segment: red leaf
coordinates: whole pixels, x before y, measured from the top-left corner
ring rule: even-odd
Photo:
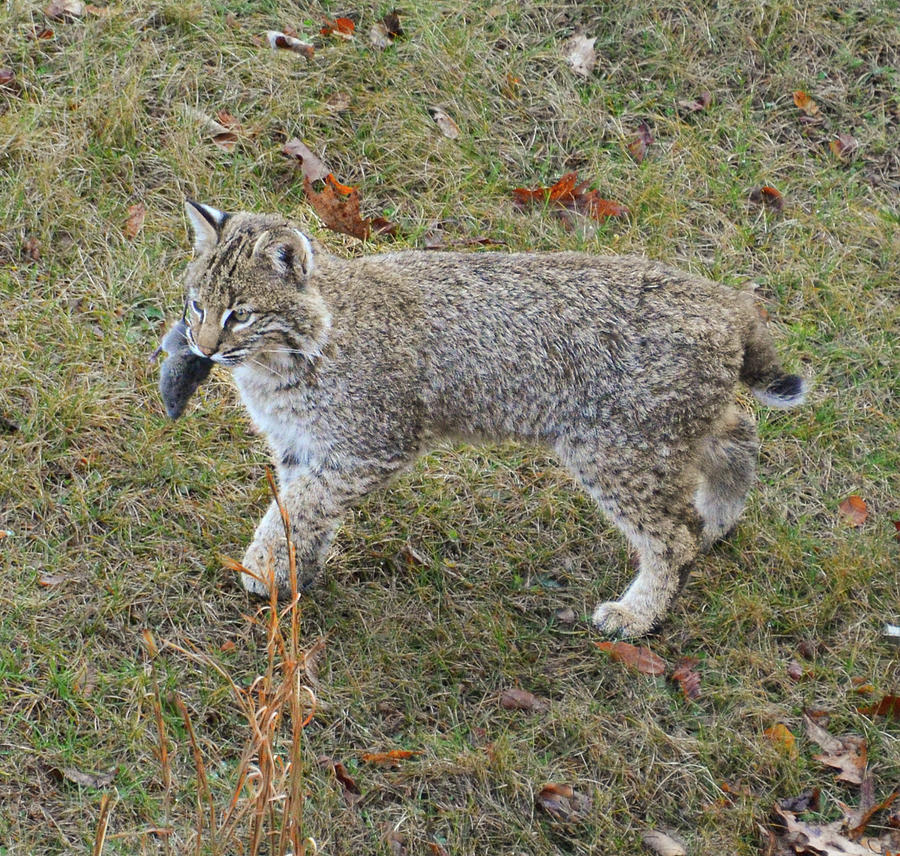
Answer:
[[[865,522],[868,516],[868,509],[864,500],[857,495],[851,495],[841,502],[838,507],[839,512],[845,521],[850,525],[854,527],[861,527]]]
[[[571,172],[566,174],[550,188],[539,187],[535,189],[515,188],[512,192],[517,204],[524,206],[531,203],[549,204],[566,210],[562,213],[574,212],[599,220],[611,217],[620,217],[628,214],[628,209],[619,203],[601,198],[597,190],[587,191],[588,181],[578,183],[577,173]]]
[[[355,29],[355,24],[353,20],[345,17],[340,17],[334,20],[326,19],[325,24],[320,31],[321,34],[327,36],[334,34],[347,38],[352,37]]]
[[[364,220],[360,215],[360,203],[358,190],[341,185],[329,174],[325,186],[321,192],[314,191],[310,179],[304,175],[304,190],[309,201],[325,225],[334,231],[352,236],[362,240],[368,239],[373,232],[392,234],[396,232],[396,225],[382,218]],[[343,200],[338,194],[345,194]]]
[[[667,666],[666,662],[648,648],[635,646],[629,643],[619,641],[617,642],[596,642],[596,646],[608,654],[615,661],[620,662],[644,674],[658,676],[665,673]]]

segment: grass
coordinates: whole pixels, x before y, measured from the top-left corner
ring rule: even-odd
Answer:
[[[760,486],[735,536],[698,562],[669,619],[649,643],[664,658],[698,657],[703,695],[693,703],[663,679],[636,676],[599,653],[584,619],[594,604],[622,591],[630,575],[624,542],[544,453],[516,448],[442,448],[348,519],[321,582],[303,602],[302,644],[326,640],[318,668],[318,709],[303,735],[304,833],[329,854],[398,852],[384,834],[396,828],[412,854],[440,844],[449,853],[643,853],[640,832],[657,825],[676,829],[693,853],[758,853],[759,829],[774,799],[820,785],[828,818],[859,797],[815,762],[799,716],[807,706],[829,710],[832,732],[864,735],[879,796],[900,781],[898,722],[861,716],[853,681],[864,678],[879,694],[899,690],[898,652],[880,634],[900,617],[895,520],[900,518],[899,330],[900,326],[900,9],[896,3],[650,3],[421,3],[403,17],[404,37],[382,53],[368,46],[367,30],[389,7],[270,3],[119,3],[71,22],[48,22],[38,6],[14,0],[0,14],[0,65],[14,71],[15,87],[0,89],[0,525],[0,568],[0,854],[84,852],[94,845],[106,793],[104,854],[195,852],[197,769],[178,698],[192,724],[217,811],[227,808],[249,730],[223,673],[162,643],[201,652],[243,688],[267,670],[267,633],[220,557],[240,556],[267,501],[266,456],[224,375],[212,378],[177,424],[166,422],[148,358],[180,304],[180,273],[190,252],[180,205],[186,195],[232,210],[276,210],[293,216],[336,253],[381,250],[326,231],[305,202],[297,174],[278,152],[285,138],[300,136],[345,183],[359,186],[368,216],[384,213],[403,227],[397,246],[417,246],[437,222],[453,242],[487,236],[512,248],[642,252],[736,285],[756,280],[788,363],[815,379],[810,404],[789,414],[760,410]],[[629,219],[568,230],[545,210],[516,211],[509,190],[551,183],[572,169],[633,212]],[[594,801],[581,823],[560,825],[535,809],[534,796],[546,782],[568,782]],[[578,26],[597,39],[598,65],[589,79],[576,78],[561,57],[561,45]],[[233,113],[243,128],[232,153],[215,147],[197,123],[196,111]],[[253,38],[286,26],[321,43],[312,60],[260,46]],[[500,709],[497,694],[512,685],[550,699],[550,712],[532,715]],[[357,14],[356,40],[318,37],[322,15]],[[857,530],[841,522],[837,504],[852,492],[866,499],[870,518]],[[785,194],[781,214],[747,203],[749,191],[767,183]],[[323,757],[343,763],[363,795],[351,806]],[[393,768],[365,763],[361,754],[398,748],[419,753]],[[86,787],[59,774],[62,769],[117,773],[108,787]],[[626,148],[643,120],[656,138],[639,166]],[[804,124],[791,94],[806,90],[821,108],[822,124]],[[763,736],[778,721],[798,734],[796,758]],[[459,141],[444,139],[427,112],[440,105],[461,127]],[[122,234],[128,207],[140,201],[148,213],[136,240]],[[839,161],[826,146],[840,132],[854,135],[859,151]],[[159,716],[169,737],[170,788],[159,759]],[[707,90],[710,107],[692,114],[677,105]],[[150,669],[142,640],[146,629],[161,647]],[[786,674],[792,659],[808,672],[799,683]],[[579,617],[573,625],[555,618],[567,606]],[[745,794],[723,799],[722,781]]]

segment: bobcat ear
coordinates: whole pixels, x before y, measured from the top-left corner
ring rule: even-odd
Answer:
[[[193,230],[194,244],[194,253],[199,254],[210,249],[218,242],[222,227],[229,215],[215,208],[187,199],[185,203],[185,210]]]
[[[254,248],[254,255],[261,255],[268,259],[272,266],[280,276],[291,276],[300,281],[307,279],[314,267],[314,253],[311,241],[299,230],[293,229],[268,243],[269,232],[263,232],[259,237]]]

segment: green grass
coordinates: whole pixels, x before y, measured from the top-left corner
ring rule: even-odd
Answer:
[[[368,27],[390,7],[245,3],[112,4],[106,14],[48,24],[38,6],[14,1],[0,13],[0,65],[13,69],[19,89],[0,91],[0,529],[12,531],[0,546],[0,854],[86,852],[94,838],[102,792],[61,777],[61,768],[117,773],[105,854],[166,852],[155,827],[171,827],[170,852],[194,853],[196,773],[175,692],[191,714],[219,810],[226,806],[248,730],[221,675],[167,648],[148,668],[141,633],[206,652],[243,687],[266,668],[265,633],[246,619],[254,610],[219,557],[240,556],[267,501],[266,456],[224,374],[203,387],[181,422],[166,422],[148,358],[180,303],[180,275],[190,251],[181,209],[185,195],[228,209],[278,210],[295,218],[335,253],[354,254],[382,249],[327,232],[306,203],[296,171],[278,152],[285,139],[299,135],[345,183],[360,187],[366,217],[387,212],[404,230],[396,246],[417,246],[437,222],[451,241],[488,237],[515,249],[641,252],[736,285],[757,281],[786,361],[815,381],[809,405],[790,414],[760,410],[760,486],[735,536],[700,560],[652,647],[667,659],[699,657],[703,695],[689,703],[670,682],[633,674],[600,654],[585,620],[594,604],[622,592],[631,574],[625,543],[545,453],[517,448],[442,448],[348,519],[319,585],[303,600],[302,636],[328,640],[318,671],[320,709],[304,734],[305,828],[327,854],[388,853],[383,829],[399,827],[412,854],[437,841],[451,854],[644,853],[639,833],[654,825],[677,829],[692,853],[759,853],[759,829],[774,799],[820,785],[828,817],[859,796],[815,762],[799,716],[806,706],[830,710],[832,731],[865,735],[879,799],[900,781],[899,723],[860,716],[852,679],[865,678],[879,695],[899,688],[898,651],[881,637],[881,625],[900,620],[899,548],[891,521],[900,519],[900,228],[900,10],[896,3],[628,3],[419,3],[402,18],[406,36],[382,53],[368,46]],[[515,209],[510,189],[550,184],[570,169],[631,209],[631,218],[567,230],[549,211]],[[554,823],[533,806],[535,794],[550,781],[569,782],[594,800],[589,817],[568,827]],[[578,26],[597,38],[598,66],[589,80],[574,76],[561,57],[561,45]],[[235,151],[226,154],[205,137],[191,111],[232,113],[244,128]],[[259,46],[253,38],[287,26],[320,43],[313,60]],[[175,783],[167,800],[158,759],[152,682],[158,679]],[[497,693],[513,685],[550,699],[550,712],[532,715],[500,709]],[[322,756],[343,762],[363,792],[362,803],[348,807]],[[358,14],[356,40],[320,39],[322,15]],[[842,524],[836,506],[852,492],[866,499],[871,515],[860,530]],[[393,770],[361,762],[360,753],[396,748],[420,753]],[[781,753],[762,733],[781,720],[798,734],[798,758]],[[749,191],[771,183],[785,195],[781,214],[751,205]],[[822,125],[804,125],[791,95],[802,88],[820,105]],[[626,148],[643,120],[656,139],[639,166]],[[438,104],[461,126],[460,140],[444,139],[427,112]],[[840,162],[826,146],[841,131],[858,138],[859,151]],[[135,241],[121,232],[128,207],[138,201],[148,210]],[[709,90],[709,108],[689,114],[677,106]],[[796,658],[810,674],[795,683],[785,669]],[[41,242],[37,261],[22,250],[29,237]],[[722,801],[722,781],[748,794]],[[573,626],[554,618],[566,606],[579,618]],[[335,94],[350,97],[345,111],[328,106]],[[803,642],[816,646],[811,662],[797,652]],[[55,38],[31,37],[47,24]]]

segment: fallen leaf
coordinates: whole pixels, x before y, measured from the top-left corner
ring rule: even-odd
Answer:
[[[818,761],[839,771],[835,779],[857,785],[862,782],[867,762],[867,745],[865,739],[854,735],[834,736],[812,719],[808,714],[804,713],[804,719],[807,735],[811,740],[819,745],[823,753],[813,757]]]
[[[319,758],[320,766],[330,766],[334,774],[336,779],[342,788],[342,795],[347,805],[351,807],[362,799],[362,794],[357,784],[347,772],[343,764],[326,757]]]
[[[396,749],[385,752],[375,753],[362,753],[361,760],[366,763],[385,764],[393,764],[399,761],[414,757],[420,753],[417,751],[411,750]]]
[[[449,856],[448,851],[440,844],[436,842],[427,842],[429,848],[433,856]]]
[[[41,28],[35,27],[29,35],[36,40],[49,40],[54,38],[55,34],[51,28],[47,27],[43,27]]]
[[[596,646],[609,655],[612,660],[622,663],[644,674],[658,676],[664,674],[667,668],[666,661],[657,655],[648,648],[635,646],[629,643],[619,641],[611,642],[595,642]]]
[[[791,660],[786,668],[786,672],[789,678],[795,682],[798,682],[803,679],[805,673],[801,664],[795,660]]]
[[[304,56],[308,59],[314,55],[314,46],[298,39],[283,32],[271,30],[266,32],[266,38],[270,46],[273,50],[280,49],[289,50]]]
[[[647,122],[643,122],[639,125],[637,136],[628,144],[627,148],[635,160],[638,164],[642,163],[650,146],[654,140]]]
[[[130,239],[136,238],[143,225],[146,213],[145,206],[141,203],[136,203],[127,209],[127,217],[123,225],[123,232],[126,237]]]
[[[581,33],[577,33],[564,43],[564,57],[575,73],[583,77],[589,77],[596,64],[596,53],[594,49],[595,38],[587,38]]]
[[[314,687],[318,687],[318,666],[326,646],[326,641],[324,637],[320,637],[309,649],[303,652],[303,664],[304,674],[308,682]]]
[[[407,852],[405,836],[389,824],[383,824],[384,834],[383,839],[388,846],[389,852],[398,856],[406,856]]]
[[[792,758],[796,757],[797,753],[795,736],[785,724],[781,723],[776,723],[775,725],[765,729],[764,734],[780,751]]]
[[[659,830],[650,830],[642,834],[641,838],[644,845],[651,849],[660,856],[686,856],[686,851],[683,843],[677,840],[669,834]]]
[[[704,91],[695,100],[680,100],[677,105],[689,112],[698,112],[704,110],[710,106],[713,97],[709,91]]]
[[[795,104],[802,112],[808,116],[816,116],[819,112],[819,108],[815,101],[804,91],[798,90],[793,93],[793,99]]]
[[[507,688],[502,691],[499,698],[499,702],[501,707],[507,710],[517,710],[529,712],[546,712],[550,707],[549,701],[540,698],[527,691],[515,688]]]
[[[787,853],[812,854],[819,856],[873,856],[874,851],[847,838],[842,831],[843,821],[837,821],[824,825],[817,825],[797,820],[795,814],[776,805],[774,809],[774,817],[778,823],[777,838],[779,843],[790,849],[781,852]]]
[[[334,93],[326,99],[325,104],[331,109],[336,112],[342,112],[348,109],[351,104],[351,96],[346,93]]]
[[[868,509],[864,500],[857,495],[851,495],[841,502],[838,507],[839,512],[842,518],[852,527],[861,527],[865,522],[868,516]]]
[[[867,776],[860,785],[860,804],[858,808],[852,809],[842,804],[844,812],[844,825],[851,840],[857,841],[861,838],[874,815],[891,806],[900,794],[896,789],[881,802],[876,805],[874,797],[874,781],[871,776]]]
[[[749,197],[751,202],[759,204],[763,204],[778,212],[783,211],[784,200],[782,194],[775,188],[769,185],[766,185],[752,190]]]
[[[352,38],[355,30],[355,23],[352,19],[345,17],[339,17],[334,20],[326,19],[324,25],[320,30],[321,35],[329,36],[330,35],[337,35],[347,39]]]
[[[857,150],[859,146],[858,140],[850,134],[840,133],[835,140],[829,141],[829,147],[833,155],[839,159],[847,158]]]
[[[556,610],[555,617],[558,621],[564,624],[574,624],[578,620],[574,609],[570,607],[566,607]]]
[[[380,22],[382,24],[387,35],[392,40],[403,35],[403,31],[399,16],[403,14],[400,10],[394,9],[384,15]]]
[[[84,4],[79,0],[53,0],[44,10],[45,15],[52,20],[67,22],[71,22],[83,16],[85,9]]]
[[[368,239],[371,234],[395,234],[397,226],[382,218],[362,219],[360,215],[360,203],[358,190],[353,189],[341,199],[338,191],[343,187],[329,174],[322,192],[315,192],[308,177],[304,176],[304,190],[308,200],[325,225],[334,231],[364,240]]]
[[[683,694],[687,700],[696,700],[701,696],[700,685],[700,675],[695,669],[699,661],[695,658],[687,657],[678,662],[670,677],[674,681],[679,684]]]
[[[40,574],[38,581],[41,586],[48,587],[54,587],[66,582],[68,578],[62,574]]]
[[[110,785],[114,780],[118,771],[118,766],[105,773],[86,773],[71,767],[67,767],[59,770],[64,778],[80,786],[101,789]]]
[[[307,177],[312,181],[324,181],[331,171],[302,141],[296,138],[292,138],[282,148],[282,154],[293,159],[300,165],[303,175]]]
[[[41,257],[41,250],[42,246],[40,240],[33,236],[29,236],[23,241],[22,248],[23,255],[28,259],[37,262]]]
[[[602,198],[597,190],[587,191],[588,181],[578,183],[576,172],[566,174],[550,188],[541,187],[534,189],[514,188],[512,192],[518,205],[524,205],[532,203],[549,204],[563,210],[554,212],[566,218],[571,213],[581,214],[599,220],[608,218],[625,216],[629,213],[627,208],[619,203]]]
[[[12,69],[7,67],[2,67],[0,70],[0,90],[5,89],[14,92],[19,92],[19,86]]]
[[[820,788],[812,788],[804,791],[796,797],[786,798],[779,800],[779,806],[788,811],[798,814],[808,811],[818,811],[819,807]]]
[[[566,822],[576,822],[584,819],[593,806],[591,798],[575,790],[570,785],[555,783],[546,784],[536,796],[536,804],[557,821]]]
[[[230,653],[235,651],[237,647],[236,644],[233,640],[226,640],[220,645],[219,650],[224,653]]]
[[[445,137],[454,140],[459,138],[460,134],[460,129],[456,123],[445,111],[438,107],[429,107],[428,111]]]
[[[900,520],[893,520],[892,522],[895,528],[895,539],[900,541]]]
[[[857,712],[870,716],[888,716],[893,718],[900,719],[900,696],[894,695],[885,695],[878,704],[870,706],[857,708]]]

